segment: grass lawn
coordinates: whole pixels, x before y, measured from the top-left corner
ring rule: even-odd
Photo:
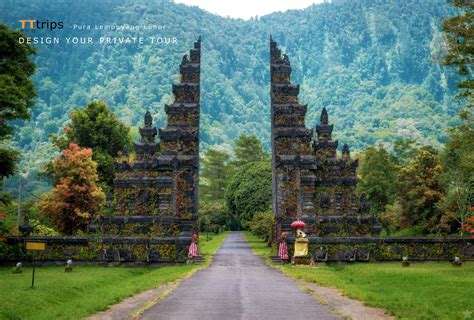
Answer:
[[[77,265],[71,273],[64,273],[64,266],[36,267],[35,287],[30,289],[32,268],[24,268],[23,274],[11,274],[11,268],[0,267],[0,319],[78,319],[105,309],[110,305],[117,303],[123,299],[145,290],[155,288],[167,282],[173,281],[186,276],[195,269],[204,265],[183,265],[167,266],[159,268],[139,267],[113,267],[85,266]],[[205,236],[201,237],[200,246],[201,252],[208,256],[214,254],[229,233],[223,233],[219,235],[213,235],[209,241],[205,242]]]
[[[435,262],[413,263],[408,267],[403,267],[397,262],[385,263],[319,264],[315,267],[285,265],[277,268],[295,279],[302,279],[325,286],[337,288],[347,296],[363,301],[366,305],[383,308],[398,318],[407,319],[474,319],[474,262],[466,262],[459,268],[454,267],[448,262]],[[263,241],[247,232],[245,236],[256,254],[266,257],[275,254],[275,250],[267,247]]]

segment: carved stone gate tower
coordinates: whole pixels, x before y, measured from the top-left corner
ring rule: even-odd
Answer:
[[[379,231],[376,221],[368,215],[369,207],[364,195],[357,197],[355,191],[357,181],[355,173],[358,164],[357,160],[351,159],[348,145],[343,145],[342,156],[337,155],[338,141],[332,140],[333,125],[329,124],[328,113],[324,107],[321,113],[320,123],[316,127],[316,136],[312,129],[305,128],[305,117],[308,107],[298,102],[299,86],[291,83],[291,66],[288,56],[282,54],[275,41],[270,38],[271,107],[271,126],[273,189],[273,209],[277,223],[277,238],[281,231],[289,231],[291,222],[296,219],[303,219],[311,235],[324,236],[357,236],[375,234]]]
[[[148,245],[146,255],[146,261],[178,261],[184,259],[193,232],[197,232],[199,161],[200,75],[201,43],[200,37],[188,55],[184,56],[180,65],[180,83],[173,84],[172,89],[175,99],[173,103],[165,106],[167,117],[167,127],[158,130],[154,127],[151,114],[147,111],[144,117],[144,126],[140,128],[141,141],[134,145],[134,152],[130,153],[125,149],[120,161],[116,165],[116,178],[114,184],[114,195],[111,207],[111,216],[99,218],[100,234],[113,236],[119,240],[125,237],[145,237],[161,244],[174,244],[161,249]],[[128,248],[121,248],[123,256],[132,261],[136,259],[136,252]],[[111,246],[109,254],[113,257],[117,256],[117,249]],[[158,134],[161,141],[155,141]]]

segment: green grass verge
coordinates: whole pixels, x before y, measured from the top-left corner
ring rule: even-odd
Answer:
[[[161,285],[187,276],[196,269],[206,266],[210,261],[209,257],[219,248],[228,233],[223,233],[219,235],[215,235],[207,242],[203,236],[200,242],[200,251],[208,257],[205,265],[182,265],[166,266],[158,268],[144,267],[125,267],[75,266],[72,273],[64,273],[64,266],[41,267],[36,269],[36,276],[35,287],[30,289],[32,268],[24,268],[23,274],[12,274],[11,268],[0,267],[0,319],[78,319],[105,309],[110,305],[117,303],[125,298],[146,290],[156,288]]]
[[[348,297],[360,300],[369,306],[382,308],[398,318],[407,319],[474,319],[474,262],[466,262],[459,268],[454,267],[448,262],[435,262],[413,263],[408,267],[402,267],[400,262],[386,263],[320,264],[315,267],[285,265],[276,267],[291,277],[316,283],[323,286],[334,287],[338,289]],[[247,232],[245,237],[256,254],[266,257],[276,254],[254,235]]]

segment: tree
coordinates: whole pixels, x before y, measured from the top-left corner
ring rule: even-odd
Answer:
[[[227,163],[230,157],[227,153],[214,149],[210,148],[205,151],[201,164],[200,180],[201,184],[200,188],[203,201],[216,201],[223,200],[224,198],[225,189],[227,185],[229,177],[229,172]]]
[[[396,182],[397,172],[396,159],[387,152],[381,144],[378,148],[372,147],[367,148],[362,155],[361,163],[359,169],[360,180],[357,186],[358,192],[366,194],[371,205],[371,209],[372,213],[378,215],[385,210],[385,206],[393,202],[396,194]]]
[[[272,186],[271,188],[272,179],[271,162],[253,162],[238,168],[235,172],[226,190],[225,195],[227,206],[231,215],[238,217],[241,224],[244,228],[248,228],[248,222],[252,220],[254,213],[267,210],[271,204],[272,194]]]
[[[62,149],[72,142],[77,143],[79,146],[93,149],[93,160],[97,162],[98,168],[99,182],[104,183],[109,186],[113,186],[113,179],[115,178],[114,159],[124,147],[131,144],[131,139],[129,133],[129,128],[119,121],[113,113],[108,107],[105,101],[93,101],[82,109],[77,109],[71,113],[71,123],[69,127],[65,129],[65,136],[61,139],[56,137],[54,141]]]
[[[12,120],[20,119],[25,120],[30,118],[29,109],[34,106],[35,90],[31,77],[35,71],[35,65],[32,61],[30,56],[36,54],[36,50],[28,44],[20,44],[17,38],[25,36],[21,32],[13,31],[5,25],[0,23],[0,169],[0,190],[2,187],[3,179],[14,174],[16,170],[16,162],[19,156],[17,151],[5,146],[4,142],[13,134]],[[0,192],[0,202],[5,204],[9,202],[9,197],[6,193]]]
[[[446,190],[446,196],[440,204],[440,208],[444,211],[443,222],[446,226],[452,227],[452,221],[456,222],[454,227],[461,231],[466,220],[473,214],[468,209],[474,201],[474,118],[472,111],[474,104],[474,81],[473,77],[474,57],[474,3],[469,1],[451,0],[450,2],[464,10],[462,14],[443,21],[443,30],[446,40],[445,44],[446,52],[443,63],[456,68],[461,78],[457,85],[460,90],[459,97],[467,102],[466,107],[460,111],[459,115],[462,121],[460,125],[449,130],[449,138],[442,156],[443,164],[443,173],[440,180]]]
[[[414,159],[417,154],[419,147],[417,144],[416,140],[412,139],[405,139],[403,140],[398,140],[394,142],[393,149],[393,155],[398,165],[405,165]]]
[[[443,199],[443,188],[439,181],[440,176],[442,169],[440,158],[436,150],[430,147],[423,147],[419,151],[415,158],[405,166],[401,168],[398,178],[398,183],[399,189],[398,196],[398,200],[400,204],[402,216],[400,221],[401,227],[412,227],[419,226],[425,232],[433,232],[439,230],[441,213],[437,204]]]
[[[63,233],[69,235],[74,234],[75,231],[85,229],[92,219],[101,209],[105,200],[105,196],[100,187],[97,186],[98,179],[97,170],[97,165],[92,159],[92,148],[81,148],[76,144],[70,143],[67,149],[63,150],[62,154],[55,159],[52,165],[55,184],[51,192],[43,195],[38,204],[41,212],[50,219],[58,228]]]
[[[439,178],[446,191],[446,195],[439,207],[444,211],[443,219],[443,223],[452,229],[460,230],[464,224],[466,219],[472,215],[472,212],[468,211],[468,207],[474,204],[474,132],[473,119],[470,117],[466,117],[465,122],[459,126],[451,129],[449,133],[449,138],[445,146],[442,156],[443,172]]]
[[[224,201],[210,201],[212,202],[201,203],[200,205],[199,216],[198,220],[199,226],[201,232],[213,232],[217,233],[221,227],[228,228],[233,224],[229,220],[228,212],[226,207]]]
[[[461,92],[461,96],[467,98],[471,108],[474,104],[474,80],[472,77],[474,65],[474,4],[472,1],[460,0],[450,0],[451,3],[462,10],[462,14],[444,20],[442,30],[445,35],[445,46],[446,52],[443,63],[449,66],[455,67],[462,78],[457,85]]]
[[[274,215],[271,209],[261,212],[255,213],[250,224],[250,229],[253,234],[261,238],[268,243],[271,237],[272,233],[272,228],[274,221]]]
[[[237,141],[236,141],[234,150],[236,159],[233,161],[233,165],[237,167],[242,166],[248,163],[261,161],[265,161],[269,160],[269,154],[263,150],[262,144],[260,140],[254,135],[240,135]]]
[[[218,230],[220,226],[229,228],[234,225],[228,215],[228,211],[226,207],[224,193],[229,180],[229,174],[230,176],[228,161],[231,157],[226,153],[209,147],[205,152],[201,162],[200,183],[200,212],[199,223],[202,231],[214,231]]]

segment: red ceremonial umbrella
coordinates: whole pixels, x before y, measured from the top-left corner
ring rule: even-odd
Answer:
[[[293,221],[291,225],[291,228],[294,229],[304,229],[306,225],[302,220],[298,219],[298,220]]]

